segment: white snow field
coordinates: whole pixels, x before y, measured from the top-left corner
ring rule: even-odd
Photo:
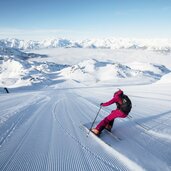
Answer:
[[[46,54],[49,55],[56,51],[57,55],[46,58],[36,58],[26,61],[13,58],[12,57],[2,62],[0,70],[1,87],[9,87],[10,94],[0,93],[0,171],[97,171],[118,171],[140,171],[144,170],[151,171],[171,171],[171,76],[170,72],[171,68],[171,54],[165,54],[143,50],[125,50],[75,49],[48,49]],[[127,118],[123,119],[116,119],[112,131],[113,136],[107,132],[103,132],[101,139],[91,134],[87,138],[87,132],[83,126],[86,124],[90,125],[93,121],[99,108],[99,104],[112,98],[113,94],[118,88],[122,89],[130,98],[133,104],[132,110]],[[113,105],[107,107],[102,108],[96,122],[96,124],[117,106]],[[36,82],[30,80],[29,74],[37,77]],[[63,66],[59,70],[58,64],[67,64]],[[7,79],[10,72],[10,80]]]

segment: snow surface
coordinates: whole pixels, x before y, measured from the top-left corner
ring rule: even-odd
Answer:
[[[5,171],[20,171],[35,170],[39,171],[54,170],[68,171],[111,170],[139,171],[143,170],[152,171],[171,171],[171,110],[170,106],[171,100],[171,59],[169,54],[164,54],[143,50],[122,50],[76,49],[48,49],[46,53],[42,53],[42,50],[36,52],[40,54],[44,54],[50,56],[45,58],[34,58],[23,59],[18,56],[5,54],[1,55],[0,64],[0,77],[1,87],[9,87],[10,94],[0,93],[0,170]],[[133,108],[129,116],[124,119],[116,119],[113,127],[112,132],[119,140],[104,132],[102,137],[103,141],[91,134],[87,137],[83,124],[88,124],[92,123],[99,108],[99,104],[110,99],[120,87],[131,99],[133,104]],[[114,109],[116,105],[112,105],[102,109],[97,119],[96,124],[103,118],[108,115],[110,111]],[[56,51],[56,57],[50,55]],[[31,77],[35,78],[30,80]]]

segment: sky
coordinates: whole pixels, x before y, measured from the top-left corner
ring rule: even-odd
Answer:
[[[125,38],[171,38],[171,0],[0,0],[0,39],[5,38],[13,38],[39,40],[50,38],[55,38],[60,37],[73,39],[102,38],[120,37]]]

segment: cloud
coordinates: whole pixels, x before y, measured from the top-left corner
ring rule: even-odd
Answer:
[[[0,36],[3,37],[1,36],[6,37],[11,37],[11,36],[19,38],[17,37],[31,37],[35,36],[35,38],[38,37],[40,38],[41,37],[54,36],[58,34],[69,32],[71,31],[68,31],[60,29],[0,29]]]
[[[55,29],[17,29],[5,28],[0,28],[0,39],[5,38],[17,38],[27,40],[41,40],[49,38],[62,38],[60,37],[67,38],[72,38],[70,39],[77,38],[82,38],[83,36],[91,34],[92,33],[88,31],[86,32],[77,30],[73,30]]]
[[[34,29],[30,30],[26,29],[10,29],[6,28],[8,29],[0,29],[0,33],[1,37],[3,35],[15,35],[13,36],[18,35],[27,35],[25,34],[30,35],[35,35],[40,34],[38,35],[42,34],[40,35],[47,34],[53,34],[51,33],[55,34],[58,33],[65,32],[64,30],[56,29]]]

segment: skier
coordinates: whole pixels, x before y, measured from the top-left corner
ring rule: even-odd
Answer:
[[[91,131],[92,132],[96,135],[99,136],[102,130],[105,129],[106,129],[111,132],[111,131],[115,118],[119,118],[117,117],[123,118],[127,117],[132,107],[132,105],[130,99],[125,95],[124,94],[122,90],[118,90],[114,95],[112,99],[110,101],[103,103],[100,104],[100,106],[104,106],[102,107],[108,106],[114,103],[116,103],[117,109],[112,111],[111,112],[108,116],[103,119],[96,127],[97,128],[92,128]]]

